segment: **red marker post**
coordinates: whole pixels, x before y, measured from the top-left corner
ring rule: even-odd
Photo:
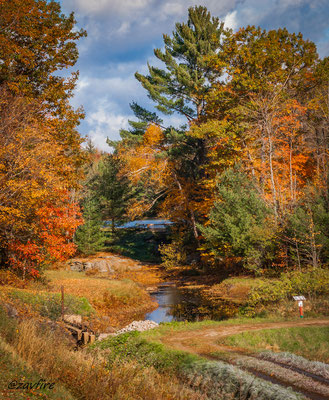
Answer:
[[[299,301],[298,304],[299,308],[300,318],[303,318],[303,301]]]
[[[297,301],[298,301],[298,305],[299,309],[300,318],[303,318],[304,317],[303,308],[303,301],[305,301],[306,300],[304,296],[293,296],[294,300]]]

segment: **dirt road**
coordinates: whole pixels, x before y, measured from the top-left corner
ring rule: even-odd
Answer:
[[[251,324],[229,325],[223,325],[215,327],[204,328],[192,331],[174,332],[168,334],[161,339],[163,343],[172,348],[196,354],[211,359],[223,360],[239,367],[258,377],[276,384],[287,387],[292,387],[296,392],[300,392],[307,398],[315,400],[323,400],[329,398],[329,380],[315,374],[310,373],[307,369],[295,368],[285,364],[262,359],[256,354],[252,354],[245,349],[223,345],[218,343],[219,339],[243,332],[279,328],[317,326],[329,326],[329,319],[322,319],[320,320],[305,320],[286,322],[260,323]]]

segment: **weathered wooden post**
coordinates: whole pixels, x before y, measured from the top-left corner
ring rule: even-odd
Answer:
[[[61,312],[62,322],[64,319],[64,287],[62,284],[61,289]]]

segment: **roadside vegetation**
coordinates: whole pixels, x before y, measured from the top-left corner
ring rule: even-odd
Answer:
[[[269,329],[253,332],[245,332],[231,336],[220,341],[222,343],[231,346],[247,349],[251,351],[260,351],[269,350],[277,352],[287,352],[296,354],[311,360],[324,362],[329,364],[329,351],[328,347],[329,335],[329,327],[295,327],[276,329]]]
[[[135,362],[114,362],[109,369],[108,360],[97,352],[75,351],[72,346],[60,333],[52,331],[46,327],[42,327],[32,320],[20,322],[16,322],[8,318],[1,308],[1,337],[4,342],[4,347],[13,359],[12,369],[20,368],[21,364],[20,359],[25,363],[30,375],[26,375],[26,379],[40,376],[49,381],[55,382],[58,387],[62,386],[62,399],[68,399],[72,398],[93,400],[106,399],[133,399],[148,400],[159,399],[169,400],[174,398],[188,400],[200,400],[204,397],[183,384],[175,376],[165,376],[159,373],[151,366],[145,369]],[[71,393],[65,398],[66,390]],[[11,391],[8,396],[13,396]],[[26,397],[26,392],[22,395]],[[48,397],[52,399],[57,397]]]
[[[106,352],[110,365],[117,360],[131,359],[135,360],[145,367],[153,366],[158,370],[168,374],[173,374],[180,380],[187,383],[195,390],[207,396],[208,399],[228,398],[233,399],[278,399],[301,399],[304,397],[295,393],[291,390],[265,382],[226,363],[222,362],[207,361],[206,359],[185,352],[172,350],[167,348],[162,344],[145,340],[138,332],[126,333],[115,338],[106,340],[101,343],[96,345],[96,347]]]

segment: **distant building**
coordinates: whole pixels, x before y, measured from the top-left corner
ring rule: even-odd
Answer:
[[[163,219],[152,219],[148,220],[141,220],[131,221],[115,227],[117,228],[115,229],[147,229],[152,231],[153,232],[165,232],[169,226],[173,225],[173,222]],[[105,221],[104,225],[106,226],[106,225],[110,224],[110,221]]]

